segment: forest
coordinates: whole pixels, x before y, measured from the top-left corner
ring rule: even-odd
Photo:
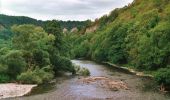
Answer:
[[[74,67],[66,56],[67,54],[65,53],[66,49],[66,45],[64,43],[62,31],[58,21],[52,20],[54,21],[50,21],[46,22],[44,26],[42,27],[29,24],[17,25],[11,26],[10,30],[6,29],[2,26],[1,27],[1,42],[2,40],[0,51],[1,56],[0,57],[0,82],[4,82],[17,81],[23,83],[36,84],[40,84],[51,81],[55,76],[57,72],[62,71],[66,71],[73,73],[75,73]]]
[[[1,23],[4,27],[9,28],[13,26],[14,25],[30,24],[32,24],[36,26],[41,26],[42,28],[47,21],[38,20],[36,19],[24,16],[12,16],[1,14],[0,15],[0,25]],[[89,22],[89,20],[83,21],[69,21],[71,20],[66,21],[58,20],[58,22],[60,25],[61,29],[67,28],[65,29],[69,30],[73,29],[71,28],[77,27],[79,30],[85,27]]]
[[[127,6],[113,10],[109,15],[106,15],[98,19],[90,25],[92,26],[97,24],[98,29],[94,32],[84,33],[83,35],[78,33],[74,34],[70,34],[64,38],[69,42],[67,43],[71,43],[69,54],[71,55],[71,58],[81,58],[90,59],[99,62],[109,62],[115,64],[124,66],[148,73],[153,75],[158,84],[164,85],[165,87],[169,87],[170,83],[170,0],[134,0],[133,3]]]
[[[122,8],[118,8],[112,11],[109,15],[105,15],[102,17],[93,21],[59,21],[55,20],[43,21],[21,16],[19,17],[14,16],[0,15],[0,82],[2,83],[11,82],[15,82],[31,84],[41,84],[49,82],[56,76],[58,72],[70,72],[75,75],[76,71],[75,66],[71,63],[70,59],[76,59],[80,58],[92,60],[98,62],[108,62],[122,66],[145,72],[153,75],[155,80],[158,84],[168,88],[170,85],[170,0],[135,0],[130,4]],[[63,28],[70,30],[76,26],[80,31],[74,33],[66,34],[63,33]],[[91,32],[86,32],[87,29],[94,26],[98,26],[96,30]]]

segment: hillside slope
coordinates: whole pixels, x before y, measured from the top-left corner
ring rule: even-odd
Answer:
[[[32,24],[38,26],[43,26],[46,21],[39,20],[28,17],[22,16],[11,16],[0,14],[0,23],[6,27],[10,27],[16,24],[18,25],[25,24]],[[85,27],[88,22],[89,21],[63,21],[59,20],[59,22],[61,26],[62,29],[67,28],[65,29],[71,30],[73,28],[77,27],[79,29],[83,28],[84,27]]]
[[[128,66],[132,66],[137,69],[142,70],[153,71],[157,70],[161,68],[167,68],[169,71],[170,61],[170,0],[133,0],[135,1],[131,4],[120,9],[116,9],[109,14],[104,16],[97,21],[98,25],[96,32],[88,33],[84,35],[78,35],[70,36],[69,42],[72,41],[72,48],[70,53],[72,56],[77,58],[84,57],[89,58],[101,62],[105,61],[117,64],[128,64]],[[164,77],[166,80],[165,76],[158,74],[158,76]]]

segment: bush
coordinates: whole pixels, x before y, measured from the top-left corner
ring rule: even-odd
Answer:
[[[89,76],[90,75],[90,71],[86,68],[82,68],[79,73],[81,74],[79,75],[85,76]]]
[[[0,64],[0,74],[7,74],[8,68],[8,66],[6,65]]]
[[[28,71],[23,73],[17,77],[18,81],[22,82],[20,83],[29,84],[39,84],[46,83],[53,79],[54,76],[53,75],[52,69],[48,66],[46,67],[45,67],[41,69],[37,68],[33,71]]]
[[[35,62],[36,65],[42,67],[45,65],[46,65],[50,64],[49,53],[45,51],[36,49],[33,51],[33,58]]]
[[[52,74],[54,74],[52,70],[51,66],[47,66],[45,67],[41,68],[43,69],[39,69],[35,70],[35,74],[40,77],[43,83],[47,83],[51,81],[53,79],[54,75]]]
[[[85,76],[89,76],[90,75],[90,71],[86,68],[82,67],[82,69],[80,66],[74,65],[75,67],[76,72],[78,75]]]
[[[159,70],[158,70],[156,74],[155,75],[155,79],[158,84],[163,84],[165,86],[170,86],[170,68],[163,68]]]
[[[25,70],[26,66],[26,63],[23,57],[22,56],[22,52],[18,50],[11,50],[10,52],[6,54],[5,59],[4,59],[7,66],[8,66],[7,73],[11,78],[15,79],[17,75],[18,75]]]
[[[6,83],[10,81],[10,79],[8,75],[6,75],[0,74],[0,83]]]
[[[63,71],[72,72],[74,75],[75,71],[74,66],[72,64],[70,60],[64,57],[59,56],[55,55],[57,56],[52,55],[54,56],[51,58],[51,62],[53,66],[54,64],[54,72],[57,73],[59,71]]]
[[[97,48],[94,52],[92,56],[92,58],[99,62],[102,61],[100,62],[105,61],[107,60],[107,56],[108,54],[107,53],[109,52],[106,52],[105,48]]]
[[[32,71],[28,71],[24,73],[20,73],[22,74],[17,77],[18,81],[22,82],[20,83],[29,84],[41,84],[42,83],[42,79],[38,76]]]

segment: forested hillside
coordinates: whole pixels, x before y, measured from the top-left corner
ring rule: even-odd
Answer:
[[[153,71],[155,76],[156,81],[160,84],[163,84],[165,87],[170,85],[170,0],[134,0],[133,3],[120,9],[116,9],[109,14],[104,16],[96,21],[98,28],[95,32],[89,33],[83,34],[85,35],[79,34],[69,35],[65,37],[70,45],[70,54],[72,58],[80,58],[84,57],[90,59],[100,62],[110,62],[116,64],[123,64],[127,66],[131,66],[135,69],[145,71]]]
[[[25,24],[31,24],[39,26],[42,26],[43,25],[43,21],[38,20],[31,18],[23,16],[9,16],[1,14],[0,15],[0,23],[4,25],[6,27],[10,27],[16,24],[18,25]]]
[[[6,27],[8,28],[16,24],[17,25],[28,24],[32,24],[38,26],[43,26],[46,21],[38,20],[28,17],[22,16],[9,16],[1,14],[0,15],[0,23]],[[59,22],[62,29],[66,28],[66,29],[70,30],[75,27],[78,27],[76,28],[80,29],[84,28],[89,21],[63,21],[59,20],[58,22]]]

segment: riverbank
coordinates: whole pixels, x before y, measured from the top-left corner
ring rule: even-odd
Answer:
[[[137,76],[146,77],[148,77],[153,78],[154,76],[150,74],[145,74],[144,72],[140,72],[130,68],[126,67],[119,66],[115,64],[113,64],[109,62],[102,62],[102,64],[103,64],[114,67],[114,68],[119,69],[123,71],[124,71],[128,72]]]
[[[89,60],[93,61],[97,63],[103,64],[107,66],[110,66],[125,72],[131,74],[138,76],[145,77],[153,78],[155,77],[151,74],[148,74],[148,71],[147,73],[143,72],[140,72],[132,68],[128,67],[126,67],[115,64],[108,62],[99,62],[95,60],[87,58],[78,58],[78,60]]]
[[[5,98],[16,97],[23,96],[29,93],[29,91],[30,93],[32,89],[38,85],[27,85],[12,83],[6,83],[4,84],[0,84],[0,99]]]

